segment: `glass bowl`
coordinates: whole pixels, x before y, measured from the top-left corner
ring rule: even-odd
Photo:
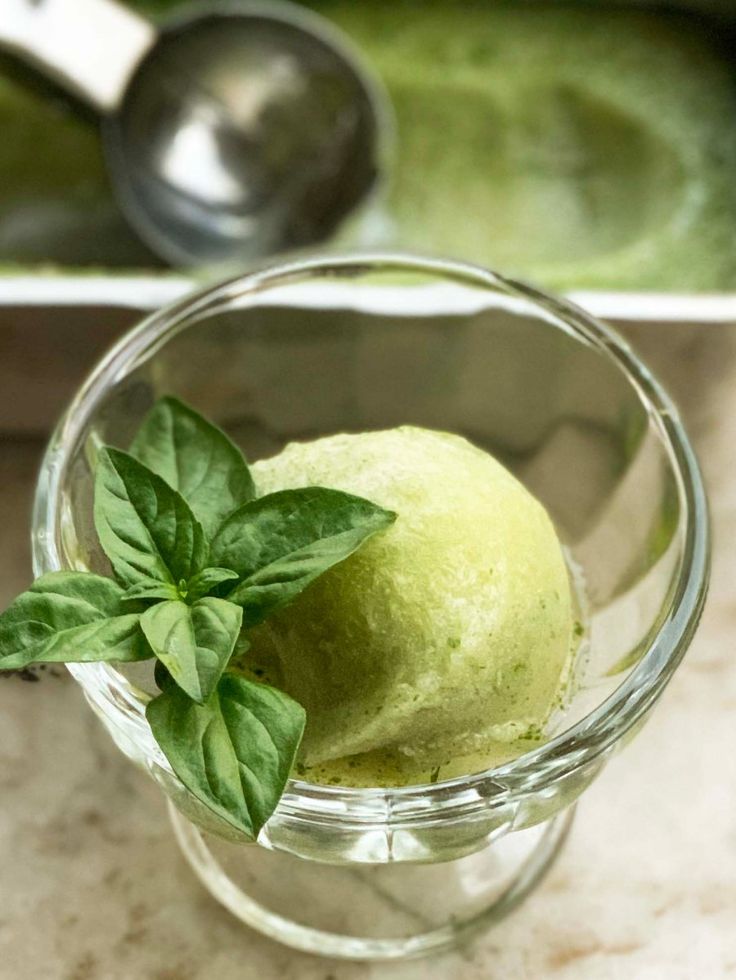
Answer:
[[[74,399],[49,446],[38,483],[33,532],[35,571],[105,567],[92,522],[92,464],[101,441],[126,446],[152,402],[166,392],[183,398],[223,426],[253,460],[275,453],[289,440],[410,424],[456,431],[497,456],[541,499],[554,519],[585,588],[585,632],[568,707],[552,721],[548,739],[516,759],[491,770],[425,785],[363,789],[319,785],[293,779],[256,845],[246,843],[195,800],[175,777],[145,721],[146,692],[137,681],[104,664],[70,665],[70,670],[122,752],[149,772],[168,796],[175,834],[187,858],[212,894],[241,920],[291,946],[332,956],[388,960],[453,945],[479,926],[499,920],[534,886],[560,847],[576,800],[615,752],[639,729],[688,648],[705,599],[709,562],[707,507],[700,472],[677,412],[666,394],[625,342],[579,309],[487,271],[451,262],[396,255],[315,258],[243,276],[193,296],[146,319],[110,351]]]

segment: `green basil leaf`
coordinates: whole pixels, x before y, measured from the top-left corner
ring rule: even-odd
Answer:
[[[137,661],[150,658],[152,653],[140,629],[138,614],[130,614],[99,620],[57,631],[53,626],[34,620],[13,623],[7,626],[0,623],[0,670],[18,669],[35,662]]]
[[[230,824],[254,838],[276,808],[290,773],[304,727],[305,715],[303,708],[282,692],[226,672],[208,702],[202,706],[196,703],[177,687],[170,686],[148,704],[146,714],[155,738],[179,779],[201,801]]]
[[[315,579],[332,566],[348,557],[369,537],[393,523],[397,516],[364,499],[330,489],[314,487],[277,492],[243,505],[224,522],[211,544],[211,560],[238,573],[241,581],[226,597],[244,607],[246,627],[256,625],[277,609],[291,601]]]
[[[170,583],[150,584],[146,582],[131,586],[123,592],[122,601],[147,600],[158,599],[156,600],[179,599],[179,594],[177,587]]]
[[[31,587],[16,598],[0,617],[0,658],[17,653],[20,634],[17,638],[13,636],[13,627],[24,630],[25,644],[34,643],[33,636],[44,642],[52,635],[75,626],[81,626],[125,612],[120,605],[123,592],[119,585],[108,578],[88,572],[51,572],[35,581]]]
[[[255,496],[255,489],[249,468],[240,450],[223,431],[208,421],[190,407],[171,397],[165,397],[156,403],[143,422],[130,448],[130,452],[184,497],[207,534],[211,536],[227,515],[242,504]]]
[[[35,661],[136,660],[152,656],[138,627],[136,614],[123,615],[126,611],[121,605],[124,590],[110,579],[88,572],[57,572],[43,575],[25,592],[20,595],[0,617],[0,669],[17,669]],[[106,621],[114,624],[109,628],[101,629]]]
[[[177,685],[196,701],[201,703],[207,700],[214,690],[231,655],[242,624],[242,608],[223,599],[205,597],[190,605],[180,600],[162,602],[151,607],[143,613],[140,620],[142,629],[156,657],[162,662]]]
[[[38,578],[25,593],[21,594],[0,617],[0,621],[9,622],[15,618],[22,620],[30,618],[39,620],[57,629],[61,629],[116,615],[124,611],[119,604],[125,592],[113,579],[89,572],[73,571],[60,571],[46,574]]]
[[[187,581],[206,565],[207,545],[203,530],[183,497],[161,478],[127,453],[106,446],[99,454],[96,476],[94,509],[95,525],[101,545],[111,563],[117,577],[125,586],[167,584],[177,586],[181,580]]]
[[[193,602],[205,596],[220,584],[229,581],[234,581],[238,579],[237,573],[225,568],[209,567],[204,569],[192,578],[186,585],[186,593],[184,597],[189,602]]]

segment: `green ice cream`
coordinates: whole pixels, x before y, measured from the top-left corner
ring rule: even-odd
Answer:
[[[725,30],[691,15],[620,8],[614,3],[486,2],[373,0],[365,4],[322,0],[314,5],[359,40],[381,71],[397,113],[399,145],[390,201],[394,237],[402,247],[434,250],[536,280],[552,289],[585,288],[688,291],[732,289],[736,281],[736,253],[732,246],[736,224],[736,87],[732,62],[723,54],[734,47]]]
[[[346,30],[386,83],[397,118],[397,147],[384,214],[373,214],[374,243],[464,258],[532,279],[549,288],[688,291],[731,290],[736,287],[736,87],[732,37],[721,23],[667,10],[620,9],[618,4],[457,0],[311,0],[310,5]],[[3,76],[0,83],[0,262],[119,267],[152,266],[152,257],[127,229],[113,201],[94,124],[55,100],[43,99]],[[140,9],[162,13],[180,6],[174,0],[137,0]],[[701,6],[728,8],[726,1],[702,0]]]
[[[566,563],[552,523],[538,501],[496,460],[457,436],[410,427],[388,431],[327,437],[310,443],[289,445],[279,456],[253,466],[259,494],[289,487],[322,485],[358,494],[399,513],[397,523],[317,581],[293,604],[253,632],[246,668],[284,688],[306,707],[308,722],[300,759],[310,779],[369,785],[417,781],[479,768],[516,754],[523,739],[538,738],[562,692],[572,644],[573,606]]]

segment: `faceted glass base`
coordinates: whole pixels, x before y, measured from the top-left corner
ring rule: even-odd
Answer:
[[[177,841],[192,868],[213,896],[243,923],[288,946],[311,953],[357,960],[390,960],[417,956],[456,946],[476,930],[493,925],[507,915],[543,877],[557,855],[572,821],[573,807],[536,828],[506,834],[477,853],[449,862],[421,864],[324,864],[255,846],[229,843],[203,833],[169,804],[170,817]]]

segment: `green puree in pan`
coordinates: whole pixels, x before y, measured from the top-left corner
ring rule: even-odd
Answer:
[[[733,288],[736,282],[736,77],[693,16],[547,4],[438,4],[402,5],[415,13],[398,16],[396,3],[332,3],[323,7],[371,51],[386,80],[397,110],[401,146],[392,202],[400,242],[473,259],[526,275],[554,288],[587,287],[626,289],[703,290]]]
[[[399,146],[383,242],[467,258],[532,278],[552,288],[727,290],[736,287],[736,76],[702,20],[689,15],[554,4],[324,0],[311,4],[349,32],[382,73],[397,111]],[[6,81],[0,88],[0,262],[103,265],[120,268],[152,265],[148,253],[125,231],[106,186],[100,153],[90,125]]]

